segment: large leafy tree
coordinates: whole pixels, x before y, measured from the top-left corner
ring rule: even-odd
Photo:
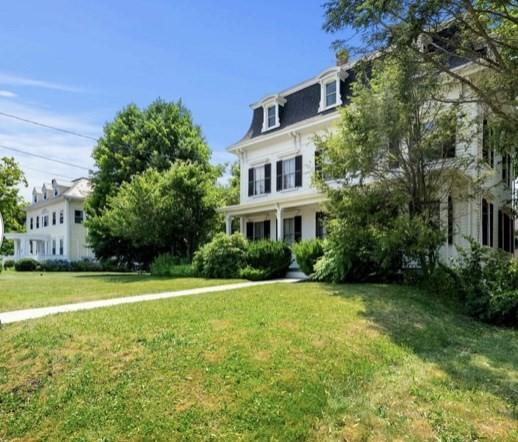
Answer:
[[[365,275],[384,267],[397,271],[404,257],[416,260],[425,272],[430,272],[436,264],[438,248],[444,239],[443,230],[438,222],[438,211],[455,189],[462,188],[464,192],[475,190],[480,183],[476,180],[468,180],[465,173],[471,166],[476,170],[477,161],[468,150],[471,138],[475,135],[470,118],[457,106],[436,101],[435,97],[444,85],[437,81],[434,73],[423,69],[422,65],[412,62],[412,54],[407,52],[407,59],[380,60],[373,63],[368,82],[361,77],[353,85],[353,93],[350,105],[343,109],[337,132],[320,140],[322,176],[318,183],[329,195],[330,256],[335,264],[332,279],[344,279],[350,270]],[[469,182],[471,186],[458,187]],[[358,267],[366,268],[358,272]]]
[[[143,110],[132,104],[126,107],[117,114],[114,120],[105,125],[103,134],[93,152],[96,168],[92,177],[94,189],[87,201],[89,240],[98,258],[108,258],[115,257],[122,260],[130,261],[134,259],[133,245],[112,230],[107,229],[107,224],[102,220],[108,199],[115,194],[123,183],[129,182],[133,176],[152,168],[159,172],[168,170],[176,160],[191,161],[202,170],[208,171],[210,167],[209,163],[210,151],[199,127],[194,124],[190,112],[179,102],[168,102],[158,99]]]
[[[131,181],[123,183],[117,192],[109,197],[102,217],[96,218],[94,223],[102,223],[102,230],[128,244],[132,251],[132,259],[146,265],[160,253],[169,253],[182,257],[190,257],[200,244],[208,238],[218,215],[216,210],[220,201],[220,195],[215,185],[219,172],[218,168],[206,170],[195,163],[178,160],[167,170],[161,172],[153,168],[133,177]]]
[[[2,214],[6,231],[23,231],[24,228],[25,214],[24,208],[26,204],[19,193],[19,185],[27,186],[27,182],[25,178],[24,174],[14,159],[7,157],[0,158],[0,212]],[[0,255],[11,255],[13,252],[13,243],[6,240],[0,249]]]
[[[508,132],[512,132],[509,137],[515,137],[518,123],[518,3],[513,0],[427,0],[421,1],[399,0],[330,0],[325,5],[326,20],[324,26],[327,31],[338,33],[346,29],[354,29],[361,39],[361,47],[356,49],[363,53],[367,52],[390,53],[392,57],[410,50],[415,60],[432,67],[464,85],[471,92],[457,101],[475,99],[484,103],[495,116],[497,122]],[[472,69],[463,71],[457,69],[460,63],[472,62]],[[481,68],[486,75],[476,75]],[[338,46],[343,45],[343,41],[337,41]]]

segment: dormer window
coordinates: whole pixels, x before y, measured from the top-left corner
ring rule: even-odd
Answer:
[[[319,78],[321,89],[321,97],[318,111],[321,112],[343,104],[340,93],[340,81],[343,81],[348,75],[346,71],[341,67],[334,67],[322,73]]]
[[[264,99],[259,103],[252,106],[254,108],[261,106],[263,109],[263,117],[262,132],[274,129],[280,126],[280,114],[279,110],[280,106],[284,106],[286,99],[279,95],[273,95],[275,96],[270,96]]]
[[[47,193],[45,190],[43,193],[43,199],[46,200],[47,200]]]
[[[38,199],[37,198],[37,194],[34,194],[33,197],[33,202],[36,203],[37,203]]]
[[[53,196],[54,194],[54,197],[57,197],[59,192],[58,193],[58,189],[56,187],[54,190]]]
[[[325,100],[326,108],[328,108],[336,105],[337,101],[337,82],[333,80],[325,84],[325,91],[326,95]]]
[[[267,108],[267,127],[268,129],[272,128],[276,125],[277,119],[277,107],[276,105],[272,105]]]

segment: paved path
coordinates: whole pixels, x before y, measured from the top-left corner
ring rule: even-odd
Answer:
[[[283,279],[266,281],[237,283],[200,288],[189,289],[177,291],[129,296],[109,299],[84,302],[47,307],[20,310],[0,313],[0,323],[4,324],[39,318],[54,314],[79,311],[111,306],[157,300],[184,296],[235,290],[244,288],[277,283],[293,283],[301,280],[297,279],[287,278]]]

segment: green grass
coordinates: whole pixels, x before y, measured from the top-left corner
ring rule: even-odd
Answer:
[[[154,277],[146,274],[98,273],[76,273],[60,272],[50,273],[8,271],[0,273],[0,312],[29,308],[117,297],[132,295],[163,292],[210,286],[234,282],[240,282],[235,280],[213,280],[198,278],[182,278]]]
[[[456,312],[453,307],[409,288],[370,285],[336,286],[306,283],[287,285],[281,284],[81,312],[5,326],[0,332],[0,439],[47,440],[278,440],[285,441],[316,440],[379,441],[400,440],[460,441],[479,440],[517,441],[518,435],[518,332],[480,324]]]

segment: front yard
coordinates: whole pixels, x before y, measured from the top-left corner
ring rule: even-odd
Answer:
[[[126,273],[75,273],[61,272],[51,273],[7,271],[0,273],[0,312],[29,308],[63,304],[133,295],[173,291],[231,283],[237,280],[224,280],[193,278],[170,278],[154,277],[146,274]]]
[[[120,306],[57,316],[5,326],[0,331],[0,439],[61,440],[359,440],[518,440],[518,332],[483,325],[457,313],[440,300],[429,298],[409,287],[367,285],[338,286],[307,283],[260,286],[236,291]]]

